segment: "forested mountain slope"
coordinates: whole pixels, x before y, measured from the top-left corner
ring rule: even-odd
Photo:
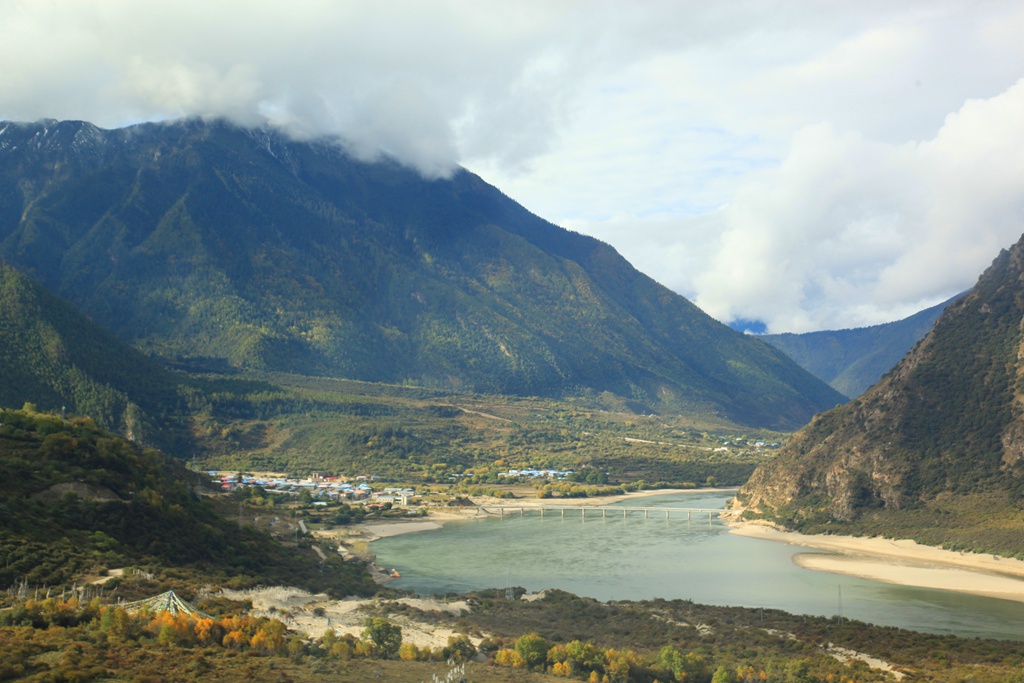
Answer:
[[[337,595],[372,592],[374,584],[360,565],[331,557],[326,573],[316,554],[288,549],[265,534],[249,528],[239,528],[237,520],[224,518],[206,498],[196,494],[200,476],[158,451],[144,449],[96,426],[88,419],[63,420],[59,416],[20,410],[0,410],[0,514],[0,553],[6,559],[0,567],[0,585],[11,586],[18,582],[34,587],[80,584],[83,576],[112,568],[152,565],[157,572],[171,571],[180,585],[186,582],[198,585],[230,581],[235,584],[300,583],[314,590],[330,590]]]
[[[846,396],[855,397],[863,393],[889,370],[922,338],[928,333],[943,310],[958,297],[953,298],[898,321],[862,328],[794,334],[761,335],[759,338],[782,351],[802,367]]]
[[[0,255],[69,300],[97,322],[137,347],[189,366],[259,369],[496,393],[549,396],[614,394],[632,401],[635,410],[689,412],[755,426],[791,428],[844,399],[773,348],[717,323],[687,301],[634,269],[607,244],[548,224],[465,170],[433,181],[391,162],[368,164],[352,159],[333,143],[289,141],[270,131],[195,120],[105,131],[83,122],[0,123]]]
[[[152,437],[159,443],[173,437],[173,430],[158,434],[154,421],[179,407],[178,378],[171,372],[94,324],[72,306],[0,260],[0,407],[21,407],[23,403],[32,403],[42,409],[90,416],[103,426],[123,432],[145,441]]]
[[[843,523],[858,532],[897,535],[956,547],[988,550],[1012,555],[1024,554],[1024,541],[1019,532],[1024,492],[1024,238],[1010,249],[1001,253],[966,296],[950,304],[927,336],[883,379],[858,399],[817,417],[786,444],[777,458],[758,469],[739,493],[739,499],[785,524],[799,528],[838,531]]]

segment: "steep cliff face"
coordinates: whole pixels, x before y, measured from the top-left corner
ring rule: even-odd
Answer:
[[[859,399],[818,416],[787,443],[776,459],[757,470],[738,495],[742,503],[794,526],[836,521],[849,522],[868,517],[875,511],[902,511],[928,508],[932,503],[980,494],[1004,504],[1020,500],[1024,491],[1024,237],[1014,247],[1001,253],[966,296],[950,305],[936,323],[933,331],[914,347],[900,363]]]

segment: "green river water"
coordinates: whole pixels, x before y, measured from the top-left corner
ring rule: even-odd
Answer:
[[[380,565],[398,569],[402,576],[391,585],[424,594],[461,593],[484,588],[519,586],[533,591],[554,587],[599,600],[687,599],[706,604],[774,608],[797,614],[841,616],[878,624],[939,633],[1024,640],[1024,604],[936,590],[903,587],[800,568],[791,560],[795,554],[814,551],[781,543],[732,535],[722,523],[694,514],[689,522],[681,512],[666,521],[659,512],[645,519],[641,513],[582,517],[569,511],[564,518],[550,511],[543,519],[536,513],[450,522],[442,529],[381,539],[372,544]],[[732,492],[677,494],[645,498],[630,506],[661,507],[722,508]]]

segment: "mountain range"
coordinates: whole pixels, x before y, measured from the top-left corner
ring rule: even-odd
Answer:
[[[804,368],[845,396],[852,398],[859,396],[891,369],[915,344],[928,333],[945,307],[961,295],[900,320],[869,327],[797,334],[792,333],[759,335],[759,338],[782,351]]]
[[[103,130],[84,122],[0,123],[0,257],[74,305],[93,322],[147,355],[181,369],[271,371],[511,395],[621,397],[636,411],[666,410],[709,416],[734,423],[785,429],[803,425],[814,413],[842,402],[843,397],[768,345],[720,325],[686,300],[636,270],[606,243],[548,224],[464,169],[445,179],[427,179],[394,162],[361,163],[332,141],[297,142],[267,129],[243,129],[221,121],[190,120]]]
[[[949,304],[932,329],[892,370],[858,399],[820,415],[793,436],[776,458],[757,469],[738,495],[744,505],[788,526],[808,530],[846,530],[923,540],[952,547],[1024,556],[1024,543],[1018,530],[1024,519],[1024,238],[1008,250],[1002,251],[968,294]]]

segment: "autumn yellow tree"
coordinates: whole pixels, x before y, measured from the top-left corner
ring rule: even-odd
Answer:
[[[517,668],[522,668],[526,666],[526,661],[519,652],[513,649],[503,648],[494,653],[494,661],[497,665]]]
[[[199,618],[194,625],[194,631],[197,642],[203,646],[215,641],[215,636],[214,631],[215,623],[213,619],[209,618]]]
[[[275,619],[270,619],[263,622],[255,634],[250,641],[250,645],[255,649],[270,652],[278,652],[282,650],[285,644],[285,636],[286,628],[283,623]]]
[[[404,643],[399,647],[398,654],[399,658],[404,661],[414,661],[418,659],[420,655],[419,649],[414,643]]]

